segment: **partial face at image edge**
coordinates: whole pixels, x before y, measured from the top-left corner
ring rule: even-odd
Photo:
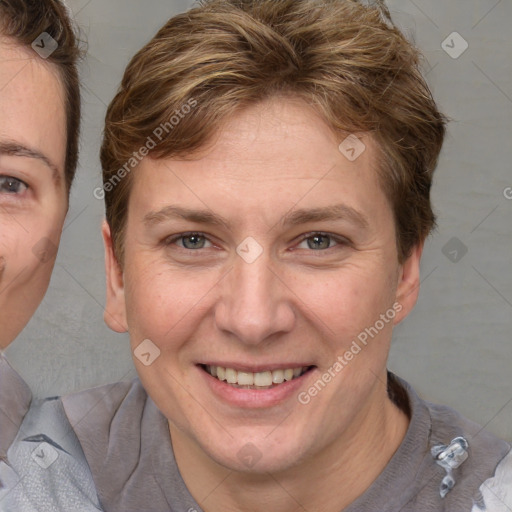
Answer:
[[[0,173],[0,349],[6,348],[23,329],[41,301],[47,289],[56,256],[67,207],[67,193],[64,176],[66,148],[66,121],[63,89],[57,69],[45,62],[29,48],[23,48],[7,38],[0,38]]]

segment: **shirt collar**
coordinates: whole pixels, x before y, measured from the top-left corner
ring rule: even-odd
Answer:
[[[15,438],[20,428],[22,422],[29,409],[32,399],[32,395],[28,386],[21,377],[10,365],[4,355],[0,353],[0,459],[7,460],[7,452]]]

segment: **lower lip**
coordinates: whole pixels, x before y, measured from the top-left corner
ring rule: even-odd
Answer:
[[[293,396],[297,396],[299,390],[312,373],[314,369],[311,369],[299,377],[282,383],[271,388],[257,389],[248,389],[235,387],[210,375],[207,371],[198,366],[198,370],[202,375],[212,392],[222,400],[233,406],[248,408],[268,408],[279,404]]]

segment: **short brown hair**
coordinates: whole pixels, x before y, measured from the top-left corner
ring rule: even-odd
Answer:
[[[78,165],[79,136],[81,113],[81,104],[79,80],[77,65],[81,52],[74,30],[65,6],[58,0],[0,0],[0,34],[9,37],[21,46],[30,47],[35,40],[45,32],[58,42],[58,46],[45,61],[55,65],[59,72],[65,91],[67,130],[67,137],[65,167],[65,177],[68,194]]]
[[[403,262],[417,243],[422,243],[436,222],[429,199],[432,177],[444,139],[446,118],[439,112],[420,70],[420,54],[393,23],[388,11],[381,1],[367,7],[355,0],[203,0],[199,6],[168,21],[150,42],[136,54],[126,69],[119,91],[108,108],[101,154],[107,220],[110,226],[117,258],[123,263],[123,241],[131,179],[126,167],[136,149],[144,145],[157,126],[165,123],[193,98],[198,106],[182,119],[150,153],[154,159],[190,154],[208,142],[224,120],[239,110],[278,94],[300,97],[313,107],[336,133],[370,132],[377,142],[380,152],[380,180],[394,212],[399,260]],[[124,166],[123,179],[111,186]]]

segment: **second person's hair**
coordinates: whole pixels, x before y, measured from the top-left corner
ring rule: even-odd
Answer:
[[[54,65],[60,76],[65,93],[67,129],[67,138],[65,168],[65,177],[68,194],[75,174],[78,162],[79,138],[81,115],[81,103],[79,79],[77,68],[77,63],[81,53],[74,29],[65,6],[58,0],[0,0],[0,34],[11,39],[17,44],[24,47],[30,48],[33,42],[45,32],[49,34],[57,43],[57,47],[45,61]]]

